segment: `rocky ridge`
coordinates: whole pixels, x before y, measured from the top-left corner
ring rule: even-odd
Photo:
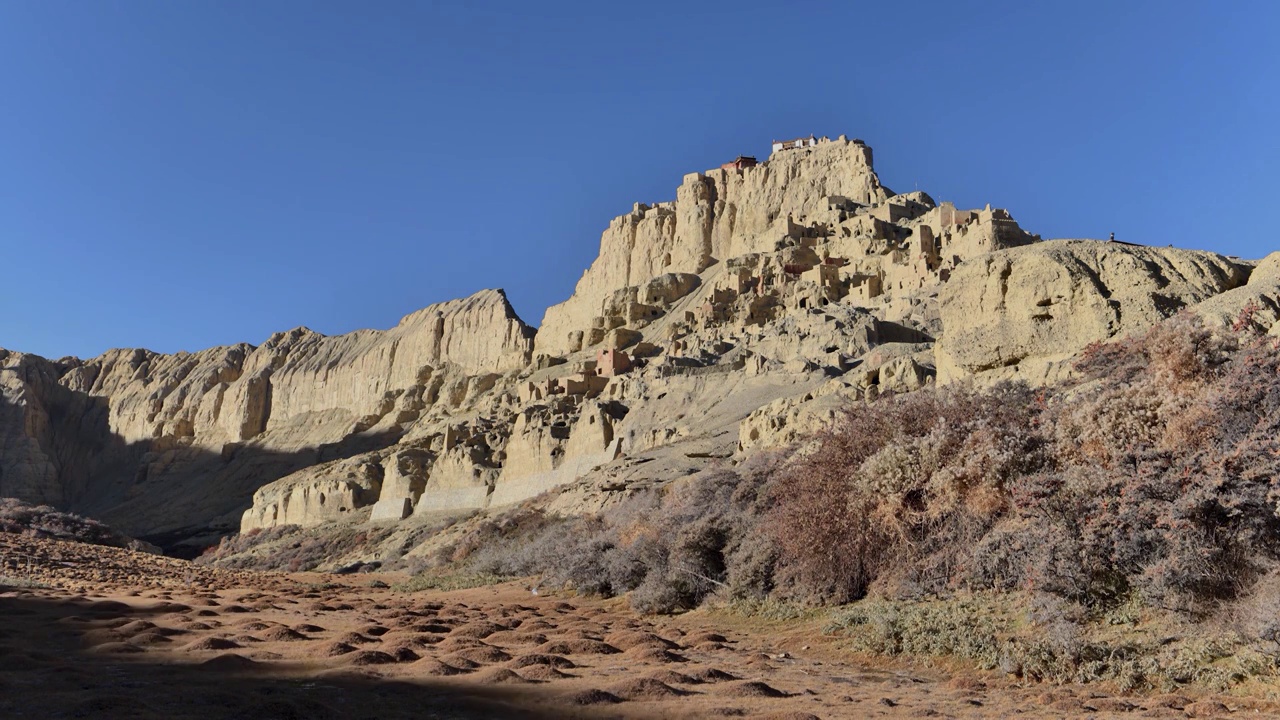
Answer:
[[[1015,253],[994,253],[961,266],[940,293],[940,315],[946,331],[937,346],[937,367],[942,383],[980,373],[988,379],[1007,377],[1043,383],[1061,377],[1069,368],[1070,360],[1089,344],[1147,328],[1179,311],[1246,284],[1249,267],[1214,253],[1085,241],[1059,240],[1037,244]]]
[[[603,231],[600,253],[565,303],[549,308],[538,331],[522,323],[501,291],[490,290],[414,312],[392,329],[327,337],[303,328],[274,335],[259,347],[245,344],[171,355],[117,349],[90,360],[49,360],[7,351],[0,358],[0,495],[48,503],[100,518],[137,537],[199,545],[224,532],[345,520],[390,523],[510,504],[586,477],[582,490],[557,499],[564,511],[589,510],[628,488],[677,477],[716,461],[796,439],[833,418],[839,408],[887,391],[908,392],[932,383],[1019,377],[1040,383],[1070,370],[1066,360],[1088,344],[1149,326],[1184,308],[1229,325],[1248,309],[1250,321],[1271,328],[1280,312],[1275,256],[1257,266],[1209,253],[1080,240],[1041,242],[1000,209],[962,210],[920,192],[896,195],[879,183],[867,145],[842,137],[775,152],[765,163],[740,162],[683,177],[674,202],[635,206]]]

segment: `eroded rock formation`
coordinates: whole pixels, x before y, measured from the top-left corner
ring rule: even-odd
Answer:
[[[0,357],[0,495],[47,502],[98,517],[135,536],[197,545],[230,530],[344,521],[391,523],[509,504],[586,477],[584,491],[556,499],[559,512],[597,508],[612,493],[678,476],[715,462],[799,439],[861,402],[964,377],[1046,379],[1085,344],[1143,328],[1187,306],[1219,325],[1236,323],[1243,312],[1265,330],[1280,316],[1280,264],[1273,256],[1254,266],[1207,253],[1087,241],[1038,242],[1001,209],[962,210],[917,191],[897,196],[879,183],[867,145],[844,137],[779,147],[765,163],[740,161],[684,177],[672,202],[637,206],[608,224],[596,258],[569,299],[549,309],[537,333],[518,318],[500,291],[487,291],[408,314],[395,328],[327,337],[300,327],[262,342],[169,355],[117,349],[90,360],[48,360],[6,351]]]
[[[1244,284],[1248,268],[1216,253],[1099,242],[1061,240],[993,253],[960,266],[941,292],[941,317],[945,331],[937,346],[938,372],[943,383],[982,372],[988,379],[1020,377],[1037,383],[1048,380],[1064,372],[1064,363],[1089,344],[1150,327],[1177,312]]]
[[[0,384],[4,391],[0,493],[74,508],[108,520],[133,533],[150,535],[236,525],[246,496],[273,479],[307,467],[316,487],[264,493],[262,498],[280,496],[281,522],[326,519],[373,502],[379,493],[367,473],[357,482],[335,477],[327,461],[351,457],[398,440],[405,425],[430,407],[459,408],[492,388],[498,377],[528,365],[534,331],[518,319],[501,291],[488,291],[414,312],[389,331],[360,331],[330,338],[303,328],[276,334],[258,347],[243,344],[169,356],[142,350],[114,350],[87,361],[69,360],[54,362],[9,352]]]

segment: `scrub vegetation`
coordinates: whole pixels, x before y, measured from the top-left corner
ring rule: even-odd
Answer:
[[[657,613],[688,611],[710,601],[736,605],[839,606],[830,627],[876,653],[957,656],[1032,677],[1060,680],[1113,679],[1133,688],[1198,680],[1219,686],[1275,672],[1280,645],[1280,358],[1274,338],[1248,332],[1214,333],[1182,316],[1133,339],[1092,347],[1079,359],[1073,380],[1039,390],[1011,383],[982,388],[961,385],[918,392],[851,407],[830,430],[796,447],[707,471],[635,496],[595,516],[562,518],[526,507],[485,520],[436,553],[426,574],[443,572],[493,578],[539,576],[539,583],[591,594],[626,595],[634,608]],[[1159,636],[1160,628],[1181,628],[1197,637]]]

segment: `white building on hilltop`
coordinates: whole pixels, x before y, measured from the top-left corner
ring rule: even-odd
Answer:
[[[785,141],[780,141],[774,140],[772,144],[772,152],[777,152],[783,150],[816,146],[821,140],[810,134],[807,138],[803,137]],[[828,138],[822,138],[823,141]]]

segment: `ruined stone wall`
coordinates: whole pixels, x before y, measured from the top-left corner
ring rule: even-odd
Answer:
[[[784,235],[787,218],[831,213],[827,197],[840,195],[861,203],[878,203],[889,196],[872,169],[870,148],[841,138],[812,147],[776,153],[766,163],[730,173],[722,170],[686,175],[678,189],[672,214],[633,213],[616,218],[602,236],[599,255],[583,276],[570,299],[547,310],[538,334],[537,351],[558,355],[581,348],[570,336],[590,324],[593,317],[603,314],[603,304],[613,291],[670,272],[699,273],[715,261],[759,251],[772,251],[776,242]]]
[[[549,309],[536,338],[497,290],[413,312],[392,329],[327,337],[303,328],[276,334],[258,347],[243,344],[173,355],[118,349],[93,359],[57,361],[0,353],[0,492],[86,512],[132,533],[209,534],[289,523],[312,525],[351,518],[386,522],[514,503],[567,483],[623,489],[619,476],[656,484],[733,453],[789,441],[830,418],[838,403],[976,374],[1026,377],[1051,355],[1146,324],[1243,283],[1246,268],[1210,254],[1073,243],[1001,250],[1036,240],[1001,210],[960,211],[919,191],[891,198],[874,174],[869,147],[842,139],[779,153],[755,168],[688,174],[671,202],[643,205],[609,223],[598,255],[569,300]],[[1220,325],[1249,307],[1268,329],[1280,315],[1276,263],[1267,262],[1250,283],[1203,310]],[[602,351],[624,349],[634,363],[610,363]]]

